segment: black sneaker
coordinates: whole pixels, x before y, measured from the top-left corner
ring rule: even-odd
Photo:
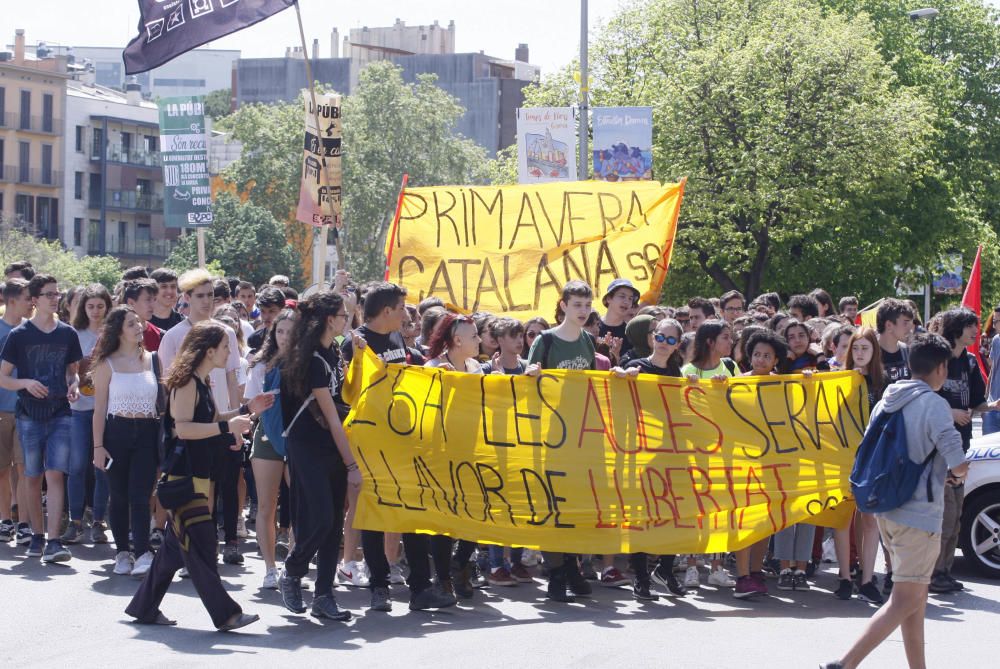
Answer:
[[[445,608],[453,606],[457,603],[455,596],[444,593],[432,586],[418,593],[411,593],[409,605],[409,609],[413,611]]]
[[[952,587],[952,591],[959,591],[964,590],[964,584],[958,581],[949,574],[945,574],[945,578],[948,580]]]
[[[878,605],[884,604],[884,599],[877,586],[873,580],[867,583],[862,585],[858,588],[858,598],[864,601]]]
[[[29,525],[25,522],[19,522],[17,528],[15,541],[16,545],[29,545],[32,540],[32,533]]]
[[[318,618],[324,618],[337,621],[349,621],[352,617],[352,613],[348,610],[340,610],[333,594],[319,596],[314,598],[311,609],[311,616]]]
[[[788,591],[795,589],[794,580],[794,575],[791,569],[784,569],[779,573],[777,589]]]
[[[931,593],[942,594],[952,592],[954,591],[953,586],[947,575],[943,572],[934,572],[929,585],[929,590]]]
[[[0,542],[6,543],[14,539],[17,533],[17,526],[14,522],[14,520],[6,520],[0,521]]]
[[[808,576],[807,572],[802,570],[795,570],[793,573],[793,589],[798,590],[809,590],[810,586],[807,580]]]
[[[659,599],[658,595],[654,594],[650,591],[650,581],[641,581],[637,579],[634,579],[632,592],[634,599],[641,601],[655,601]]]
[[[839,585],[834,594],[839,600],[851,600],[854,590],[853,582],[849,579],[839,579]]]
[[[225,564],[236,565],[240,565],[244,564],[244,558],[239,552],[237,546],[231,545],[226,545],[223,550],[223,561]]]
[[[816,572],[818,564],[816,561],[811,560],[807,563],[806,568],[804,573],[806,578],[813,578]]]
[[[56,563],[67,562],[71,560],[72,556],[69,550],[58,540],[49,540],[45,547],[41,558],[42,562],[49,563]]]
[[[391,611],[392,605],[389,588],[385,587],[373,587],[371,596],[370,610],[374,611],[387,612]]]
[[[651,574],[650,577],[653,582],[672,596],[685,596],[686,590],[676,578],[672,571],[665,575],[661,571],[658,566]]]
[[[574,595],[583,596],[592,594],[592,586],[576,566],[577,565],[571,563],[564,566],[566,577],[566,581],[570,589]]]
[[[43,534],[32,534],[30,537],[30,544],[26,553],[27,557],[41,557],[45,548],[45,538]]]
[[[567,583],[565,577],[565,566],[554,567],[549,570],[547,589],[547,598],[553,601],[564,603],[571,603],[575,601],[573,595],[567,592]]]
[[[294,613],[304,613],[306,610],[302,597],[301,579],[290,577],[284,569],[278,579],[278,587],[281,594],[283,603],[286,608]]]
[[[882,589],[883,596],[890,597],[893,587],[892,572],[887,572],[883,584]]]

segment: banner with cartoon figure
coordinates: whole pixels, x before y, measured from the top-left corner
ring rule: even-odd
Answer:
[[[314,107],[312,96],[305,92],[305,125],[302,172],[296,218],[300,222],[316,226],[335,224],[340,228],[342,177],[341,147],[342,137],[341,96],[332,94],[316,95]]]
[[[547,370],[539,376],[475,375],[384,363],[367,350],[353,358],[344,395],[354,408],[345,423],[352,450],[364,477],[354,527],[397,532],[432,532],[472,541],[581,553],[706,553],[741,549],[797,522],[843,527],[854,513],[848,478],[869,414],[865,381],[856,371],[812,376],[737,377],[721,383],[641,375],[634,379],[619,379],[606,372]]]
[[[652,179],[652,107],[595,107],[593,111],[593,170],[595,179],[608,181]]]
[[[576,120],[573,107],[552,107],[548,108],[518,108],[517,113],[519,184],[545,183],[555,181],[573,181],[577,179],[576,146]]]

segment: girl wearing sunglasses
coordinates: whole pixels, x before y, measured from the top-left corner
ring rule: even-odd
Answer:
[[[616,375],[634,377],[641,373],[681,378],[682,359],[678,351],[683,333],[683,328],[676,320],[664,317],[648,335],[648,345],[651,352],[648,356],[635,358],[626,363],[625,368],[617,367],[613,371]],[[653,582],[668,595],[683,596],[686,591],[674,576],[673,569],[676,555],[659,555],[657,566],[651,574],[647,566],[647,553],[635,553],[630,556],[630,567],[636,575],[633,584],[633,597],[641,601],[652,601],[659,597],[650,590]]]

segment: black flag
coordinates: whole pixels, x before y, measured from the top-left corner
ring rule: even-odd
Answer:
[[[131,41],[123,52],[126,74],[136,74],[155,68],[190,50],[209,42],[257,23],[295,4],[296,0],[138,0],[140,13],[139,34]]]

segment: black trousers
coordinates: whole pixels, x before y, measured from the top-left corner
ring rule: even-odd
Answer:
[[[290,436],[285,442],[288,452],[291,483],[291,496],[295,499],[292,522],[295,533],[295,546],[285,561],[285,569],[289,576],[300,579],[307,574],[312,557],[317,555],[316,597],[333,593],[333,580],[342,540],[347,488],[347,471],[339,454],[329,437],[324,441],[308,439],[297,439]]]
[[[412,594],[418,593],[430,587],[430,565],[429,554],[431,550],[431,535],[411,533],[403,533],[402,538],[404,550],[410,570],[407,582]],[[380,531],[362,530],[361,541],[365,559],[370,571],[370,588],[389,587],[390,566],[385,556],[384,543],[384,533]],[[448,556],[443,562],[448,566],[450,559],[450,541],[449,539]]]
[[[113,462],[106,472],[110,491],[109,522],[118,552],[129,552],[129,531],[131,527],[136,555],[141,555],[149,550],[150,505],[149,500],[155,484],[158,462],[158,444],[160,421],[154,418],[124,418],[116,416],[108,416],[104,432],[104,445]]]
[[[167,524],[163,545],[156,553],[151,567],[125,611],[129,615],[141,621],[152,622],[160,612],[160,605],[177,571],[182,567],[186,567],[193,584],[214,625],[218,628],[233,616],[242,612],[241,607],[227,594],[217,570],[217,543],[215,525],[208,510],[207,499],[204,495],[198,495],[194,501],[172,513],[171,520]]]
[[[650,573],[648,567],[648,555],[645,553],[634,553],[630,555],[630,566],[635,574],[638,581],[648,583],[650,579]],[[672,573],[673,566],[676,555],[661,555],[658,559],[658,563],[656,568],[662,575],[666,576]]]
[[[218,486],[216,492],[217,503],[215,507],[215,517],[219,518],[220,512],[225,536],[225,542],[235,544],[237,540],[237,520],[240,513],[238,491],[238,480],[242,476],[243,458],[243,451],[233,451],[227,447],[218,455],[217,463],[217,476]]]

